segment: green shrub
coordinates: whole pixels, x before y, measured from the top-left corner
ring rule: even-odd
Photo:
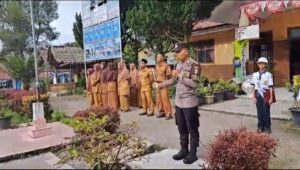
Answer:
[[[120,124],[120,116],[117,109],[113,109],[108,107],[94,107],[85,110],[76,112],[74,116],[72,117],[77,118],[84,120],[88,119],[91,115],[91,114],[95,114],[97,118],[101,118],[105,116],[109,117],[108,118],[108,122],[105,127],[105,130],[111,133],[117,132],[116,131]]]
[[[25,116],[14,111],[10,109],[3,109],[1,110],[0,111],[0,117],[11,117],[11,122],[13,126],[17,126],[22,123],[27,123],[32,121],[31,117]]]
[[[145,153],[147,145],[141,138],[136,138],[133,134],[135,131],[136,126],[133,124],[129,127],[120,131],[112,133],[106,130],[109,123],[109,116],[107,115],[100,118],[95,114],[92,113],[83,119],[78,117],[73,120],[69,121],[68,123],[72,122],[75,128],[74,129],[76,133],[72,139],[70,144],[61,151],[69,153],[63,157],[59,163],[62,164],[75,159],[82,159],[89,164],[90,168],[95,169],[120,169],[124,166],[119,165],[124,161],[127,162],[132,161],[141,157]]]
[[[54,121],[54,122],[63,120],[66,116],[65,117],[65,113],[57,111],[54,111],[51,115],[52,121]]]
[[[215,84],[214,83],[212,87],[214,92],[223,92],[224,91],[226,86],[226,82],[225,81],[220,79],[221,80],[218,80]]]
[[[170,86],[168,90],[169,90],[169,98],[171,99],[175,99],[176,91],[176,87],[177,86],[174,85]]]
[[[84,89],[86,88],[86,81],[85,76],[80,76],[76,85],[76,86],[81,88]]]
[[[196,91],[197,96],[205,96],[205,87],[198,87]]]
[[[76,87],[74,93],[77,95],[85,95],[86,93],[85,89],[81,87]]]

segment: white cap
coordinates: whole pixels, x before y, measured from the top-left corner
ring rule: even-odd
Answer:
[[[257,62],[258,63],[264,63],[268,64],[268,62],[267,58],[263,57],[260,57]]]

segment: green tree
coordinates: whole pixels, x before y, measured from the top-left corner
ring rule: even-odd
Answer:
[[[12,52],[22,55],[28,43],[27,40],[28,37],[30,32],[30,23],[26,21],[29,19],[26,16],[25,12],[18,1],[9,1],[6,3],[2,2],[2,4],[0,8],[0,39],[3,43],[3,52]]]
[[[3,43],[3,49],[2,53],[5,54],[13,52],[14,53],[23,56],[25,52],[32,52],[32,41],[30,17],[29,1],[5,1],[0,3],[0,39]],[[54,28],[49,24],[58,18],[57,8],[58,8],[57,2],[52,0],[46,1],[33,1],[33,10],[34,16],[36,37],[35,41],[37,45],[42,43],[46,43],[55,39],[59,36],[59,32],[55,32],[55,28]]]
[[[80,46],[83,49],[84,48],[83,43],[83,30],[82,19],[81,14],[77,14],[76,12],[75,18],[75,22],[73,24],[73,33],[76,41]]]
[[[141,44],[146,44],[146,46],[155,52],[161,52],[165,53],[171,51],[173,43],[180,41],[188,41],[191,34],[194,26],[197,22],[206,18],[210,16],[212,10],[223,1],[221,0],[198,1],[190,0],[154,0],[150,1],[140,0],[136,0],[134,6],[127,11],[126,16],[126,21],[125,23],[128,27],[129,32],[131,32]]]
[[[22,81],[24,89],[27,90],[29,89],[31,81],[32,81],[35,76],[34,67],[34,57],[32,56],[23,57],[19,55],[8,55],[6,58],[6,62],[4,62],[6,68],[10,75],[14,78],[18,80]]]

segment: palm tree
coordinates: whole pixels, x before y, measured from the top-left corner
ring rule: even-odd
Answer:
[[[34,64],[34,56],[22,57],[19,55],[10,55],[6,57],[4,64],[7,70],[11,76],[17,80],[18,80],[22,81],[24,90],[29,90],[31,81],[33,80],[35,75]]]

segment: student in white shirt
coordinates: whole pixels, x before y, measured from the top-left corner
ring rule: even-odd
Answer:
[[[259,71],[254,73],[252,79],[251,83],[255,88],[253,95],[253,101],[256,105],[257,109],[257,113],[258,121],[257,130],[258,132],[262,132],[271,133],[271,124],[270,111],[270,107],[274,100],[275,96],[273,96],[273,77],[271,73],[266,71],[268,63],[268,60],[264,57],[262,57],[258,59],[257,64],[259,68]]]

